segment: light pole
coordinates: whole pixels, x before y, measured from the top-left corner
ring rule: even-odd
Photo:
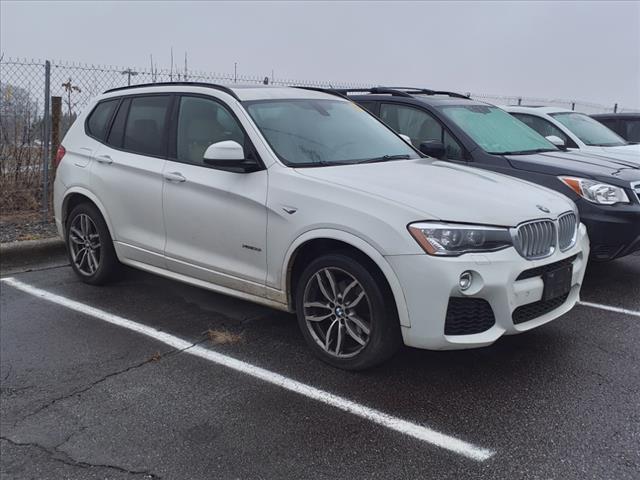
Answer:
[[[128,69],[121,72],[122,75],[127,75],[128,85],[129,87],[131,84],[131,76],[137,76],[138,74],[138,72],[134,71],[130,68],[128,68]]]
[[[237,62],[234,62],[234,83],[237,83]]]

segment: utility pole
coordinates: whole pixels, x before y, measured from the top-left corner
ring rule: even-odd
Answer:
[[[134,71],[130,68],[126,68],[128,69],[121,72],[122,75],[127,75],[128,86],[132,85],[131,84],[131,76],[137,76],[138,74],[138,72]]]
[[[234,62],[234,83],[237,83],[237,62]]]

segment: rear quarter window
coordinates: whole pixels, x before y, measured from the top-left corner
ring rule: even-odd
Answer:
[[[90,114],[87,120],[86,127],[87,133],[91,136],[101,141],[104,141],[106,136],[110,121],[117,106],[120,99],[114,99],[112,100],[104,101],[97,104],[97,105]]]

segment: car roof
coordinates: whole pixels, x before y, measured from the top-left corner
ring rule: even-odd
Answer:
[[[145,84],[116,88],[105,91],[102,98],[117,96],[150,93],[172,92],[209,93],[214,90],[225,92],[240,101],[246,101],[280,99],[342,99],[329,91],[325,92],[320,89],[301,87],[288,87],[280,86],[232,84],[228,85],[197,82],[164,82],[166,83]]]
[[[511,105],[501,106],[504,110],[511,112],[529,113],[536,114],[536,113],[547,114],[567,112],[573,112],[572,110],[560,107],[546,106],[533,106]]]
[[[608,119],[627,118],[631,118],[633,119],[640,118],[640,112],[622,112],[618,113],[614,113],[594,114],[590,115],[591,117],[599,119]]]

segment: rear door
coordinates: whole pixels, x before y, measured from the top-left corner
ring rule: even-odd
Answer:
[[[106,140],[95,153],[91,168],[93,189],[105,208],[113,229],[114,242],[120,257],[164,268],[163,256],[165,236],[162,209],[163,170],[167,149],[168,120],[173,96],[166,94],[156,95],[138,95],[124,98],[120,104]]]
[[[210,96],[182,95],[177,101],[173,123],[177,126],[172,133],[171,157],[165,164],[165,180],[163,201],[166,242],[165,252],[168,268],[175,272],[226,287],[264,297],[266,276],[267,170],[245,173],[220,170],[203,162],[203,154],[210,144],[231,139],[244,147],[246,157],[258,160],[250,140],[232,110],[221,101]]]

